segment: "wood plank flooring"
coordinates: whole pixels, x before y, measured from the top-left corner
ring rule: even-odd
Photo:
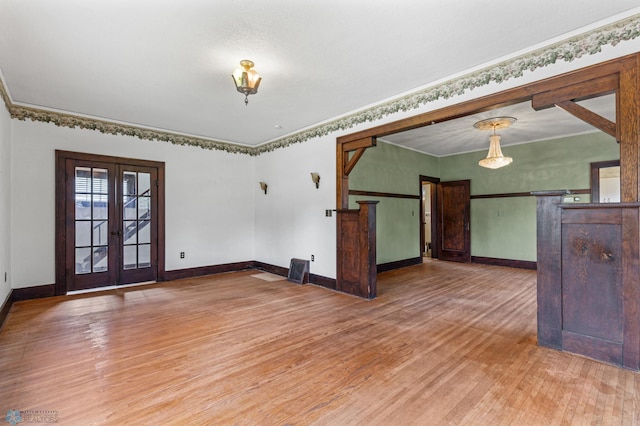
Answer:
[[[286,281],[271,282],[252,277],[255,270],[96,293],[19,302],[14,305],[0,333],[0,416],[11,410],[56,411],[58,424],[301,425],[556,425],[581,424],[627,425],[640,424],[640,375],[585,358],[536,346],[535,272],[501,267],[432,261],[379,275],[377,300],[367,301],[311,285],[302,286]]]

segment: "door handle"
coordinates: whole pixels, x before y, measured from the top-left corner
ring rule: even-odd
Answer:
[[[466,231],[469,231],[470,229],[470,225],[469,223],[465,223],[465,227],[464,227]]]
[[[115,236],[116,235],[120,236],[121,234],[121,232],[119,231],[113,231],[112,230],[111,235]]]

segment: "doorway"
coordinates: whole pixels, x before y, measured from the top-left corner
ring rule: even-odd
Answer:
[[[56,270],[56,294],[117,285],[155,281],[164,270],[164,262],[159,262],[164,252],[164,220],[163,189],[164,163],[139,160],[56,151]]]
[[[424,258],[438,258],[438,240],[437,221],[435,215],[437,211],[436,207],[438,178],[420,175],[420,191],[421,195],[420,208],[420,233],[421,255]]]

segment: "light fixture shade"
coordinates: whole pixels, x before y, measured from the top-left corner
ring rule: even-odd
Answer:
[[[318,187],[319,189],[320,176],[317,172],[311,172],[311,178],[313,183],[315,183],[317,189]]]
[[[479,161],[479,165],[486,168],[495,169],[503,167],[509,165],[514,160],[510,157],[505,157],[501,151],[500,142],[500,136],[495,134],[490,137],[490,144],[489,151],[486,158]]]
[[[253,69],[254,63],[248,59],[240,61],[241,68],[235,70],[232,75],[237,91],[245,95],[245,104],[248,104],[248,95],[257,94],[261,79],[260,75]]]

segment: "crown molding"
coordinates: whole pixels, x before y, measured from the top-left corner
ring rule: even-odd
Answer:
[[[203,149],[225,151],[231,153],[254,155],[254,148],[215,140],[151,129],[80,116],[41,109],[16,105],[12,105],[9,110],[11,117],[23,121],[28,119],[32,121],[51,123],[61,127],[78,128],[98,131],[105,134],[132,136],[144,140],[151,140],[167,142],[177,145],[185,145],[199,147]]]
[[[597,54],[607,45],[614,46],[624,41],[632,40],[640,36],[640,13],[631,17],[536,50],[509,60],[428,88],[416,91],[409,94],[303,131],[255,147],[236,145],[231,143],[161,131],[52,111],[13,104],[0,78],[0,94],[11,117],[20,120],[28,120],[50,123],[63,127],[88,129],[107,134],[131,136],[141,139],[167,142],[177,145],[193,146],[205,149],[254,156],[284,148],[335,132],[348,130],[360,124],[376,121],[399,112],[405,112],[417,109],[428,103],[461,95],[470,90],[493,83],[501,83],[511,79],[521,77],[525,71],[533,71],[562,61],[569,62],[587,55]]]

